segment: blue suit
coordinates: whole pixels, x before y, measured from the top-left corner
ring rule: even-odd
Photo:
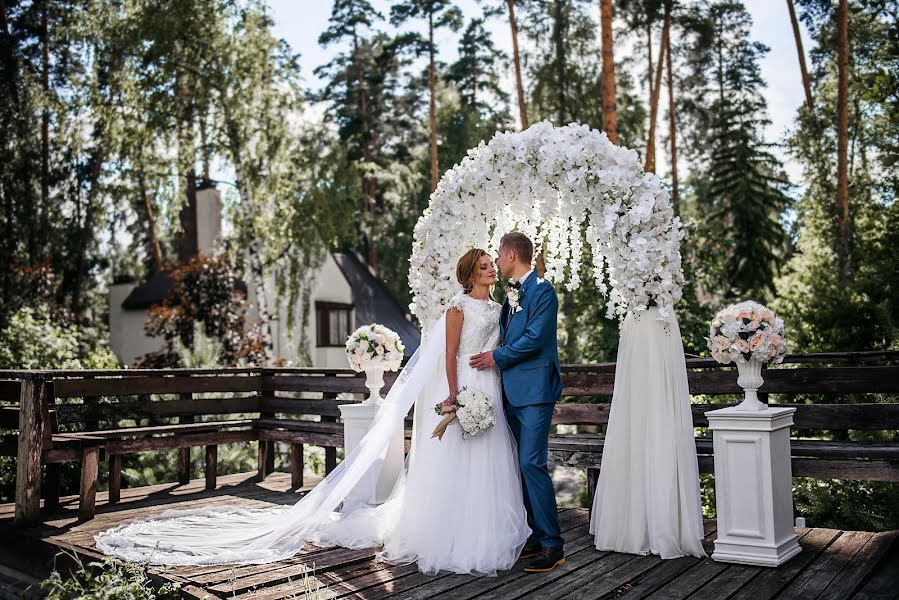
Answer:
[[[513,311],[507,298],[502,307],[500,327],[502,345],[493,352],[493,358],[502,376],[505,412],[513,435],[517,442],[525,505],[532,538],[544,547],[561,547],[563,542],[560,532],[553,484],[547,467],[549,434],[554,407],[562,392],[561,374],[557,343],[557,320],[558,302],[553,285],[531,273],[522,284],[520,290],[520,310]]]

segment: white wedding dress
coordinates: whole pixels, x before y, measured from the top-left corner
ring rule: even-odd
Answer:
[[[636,554],[656,554],[666,559],[688,555],[705,557],[702,542],[703,534],[698,469],[686,369],[679,326],[675,317],[660,321],[658,308],[651,307],[640,315],[629,314],[622,325],[611,408],[590,524],[597,549]]]
[[[116,527],[95,536],[98,550],[129,560],[174,565],[193,565],[272,562],[292,556],[308,541],[320,545],[336,545],[352,548],[384,546],[378,557],[393,564],[418,563],[419,570],[426,573],[449,572],[492,576],[513,566],[530,533],[524,508],[516,447],[504,414],[499,373],[494,369],[478,371],[468,366],[469,355],[496,348],[499,337],[499,305],[489,300],[481,301],[460,293],[449,304],[462,310],[464,315],[458,360],[458,384],[484,392],[494,399],[496,424],[479,437],[463,436],[460,426],[454,420],[440,440],[429,437],[440,419],[433,407],[448,396],[445,368],[445,316],[428,329],[428,334],[389,392],[368,434],[337,468],[292,508],[255,509],[236,507],[188,511],[171,509],[157,517]],[[375,475],[392,436],[414,403],[413,444],[403,473],[386,503],[373,507],[358,500],[356,485]]]

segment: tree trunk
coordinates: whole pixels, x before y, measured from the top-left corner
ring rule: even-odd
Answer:
[[[649,96],[651,98],[653,90],[653,76],[654,72],[652,46],[652,23],[647,15],[646,30],[647,56],[647,72],[646,76]]]
[[[615,70],[613,48],[613,15],[612,0],[600,0],[601,23],[602,75],[603,95],[602,99],[603,121],[603,128],[612,143],[618,144],[617,125],[617,113],[615,79]]]
[[[665,53],[669,104],[669,113],[668,117],[669,125],[670,158],[671,166],[672,192],[672,203],[675,215],[679,215],[679,195],[678,164],[676,136],[676,110],[673,73],[671,44],[669,39]]]
[[[509,16],[509,21],[512,35],[513,53],[513,58],[515,69],[517,92],[521,125],[521,129],[524,130],[528,128],[528,121],[524,93],[522,79],[520,57],[518,45],[518,38],[517,25],[514,10],[515,0],[507,0]]]
[[[659,99],[660,93],[662,72],[664,63],[663,58],[668,50],[669,38],[669,33],[671,18],[671,3],[666,1],[665,8],[665,13],[659,52],[659,58],[652,88],[652,92],[650,106],[650,119],[646,158],[644,170],[648,172],[655,172],[655,133]]]
[[[180,67],[176,67],[175,91],[178,108],[177,123],[178,159],[180,180],[184,185],[185,196],[179,216],[181,231],[178,242],[178,261],[184,264],[198,254],[195,153],[193,130],[193,105],[187,69]],[[176,64],[181,64],[181,58],[176,55]],[[175,47],[180,50],[180,43]]]
[[[566,17],[564,13],[564,0],[555,0],[554,4],[555,8],[555,15],[552,35],[555,49],[555,68],[558,79],[557,92],[558,112],[559,126],[567,124],[569,117],[569,113],[567,109],[567,81],[566,50],[564,45],[565,29],[564,22]]]
[[[41,123],[41,204],[39,210],[40,231],[47,233],[49,229],[49,191],[50,187],[49,158],[49,128],[50,122],[49,99],[50,95],[49,78],[49,19],[48,8],[49,0],[44,0],[42,5],[41,20],[42,63],[41,82],[44,96]],[[32,261],[37,257],[32,256]]]
[[[789,12],[797,50],[802,79],[806,100],[806,104],[809,110],[813,110],[814,106],[809,76],[806,64],[798,20],[796,14],[793,0],[786,0]]]
[[[162,257],[155,226],[155,221],[153,213],[151,200],[142,168],[139,175],[139,184],[147,225],[149,251],[152,257],[152,261],[154,272],[158,272],[162,271],[163,265]]]
[[[839,0],[838,9],[838,88],[837,109],[838,113],[837,124],[837,200],[839,233],[838,252],[840,263],[840,273],[843,278],[848,278],[851,271],[849,251],[848,167],[847,162],[848,138],[848,65],[849,61],[848,32],[848,0]]]
[[[430,115],[430,138],[431,160],[431,191],[436,190],[439,176],[438,171],[438,164],[436,108],[436,72],[435,59],[434,36],[433,13],[429,13],[429,77],[430,105],[429,109]]]

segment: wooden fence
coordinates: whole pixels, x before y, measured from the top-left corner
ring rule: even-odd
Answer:
[[[294,486],[302,485],[304,444],[324,447],[326,472],[332,471],[344,438],[337,405],[359,399],[365,393],[364,376],[345,369],[247,368],[83,371],[0,371],[0,431],[0,455],[16,456],[16,522],[24,526],[40,523],[41,497],[47,511],[58,506],[61,462],[81,463],[80,512],[84,519],[93,517],[99,464],[105,460],[109,469],[110,503],[119,500],[123,454],[178,448],[178,481],[188,481],[191,447],[204,447],[206,487],[215,488],[218,444],[257,441],[259,478],[274,470],[273,443],[290,444],[290,467]],[[779,404],[797,407],[792,447],[794,476],[899,481],[899,443],[894,435],[880,441],[852,441],[849,431],[899,431],[899,405],[894,398],[877,398],[878,402],[847,402],[851,394],[899,394],[899,351],[789,355],[781,368],[764,370],[763,397],[815,396],[815,403]],[[577,425],[577,432],[552,434],[549,457],[553,463],[587,469],[589,492],[593,492],[602,454],[602,429],[607,422],[614,379],[615,364],[563,366],[564,402],[557,403],[554,424]],[[708,426],[703,412],[724,406],[740,392],[733,367],[723,367],[708,359],[687,359],[690,392],[694,397],[693,414],[696,427]],[[701,471],[712,472],[711,437],[699,436],[696,443]],[[391,386],[396,374],[385,377],[385,388]],[[146,422],[137,426],[125,421]]]

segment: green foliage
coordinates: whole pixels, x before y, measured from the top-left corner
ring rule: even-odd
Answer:
[[[167,366],[233,366],[239,364],[262,364],[262,346],[258,330],[245,331],[246,315],[248,307],[244,292],[237,288],[237,277],[226,254],[215,257],[201,255],[194,258],[186,265],[174,267],[168,274],[171,284],[168,295],[161,305],[151,307],[145,327],[148,336],[162,338],[167,346],[161,351],[152,353],[140,361],[141,365],[152,364],[163,367],[168,359],[178,361]]]
[[[707,97],[708,130],[705,135],[705,151],[696,158],[704,159],[704,167],[691,173],[688,185],[690,202],[686,214],[703,223],[702,229],[690,238],[702,268],[698,282],[717,305],[748,298],[766,301],[771,295],[774,280],[790,243],[782,221],[790,202],[786,194],[788,184],[781,164],[769,151],[763,135],[763,127],[768,122],[759,63],[767,48],[749,39],[751,19],[745,8],[739,3],[719,2],[711,5],[706,16],[713,39],[707,48],[708,57],[701,61],[710,67],[703,82],[698,76],[694,82],[702,84],[701,93]]]
[[[82,328],[59,320],[53,316],[46,304],[35,307],[24,307],[12,316],[6,328],[0,331],[0,339],[4,340],[0,348],[0,368],[7,369],[115,369],[119,367],[118,360],[105,343],[101,342],[99,332],[87,327]]]
[[[149,565],[140,565],[109,558],[85,565],[78,556],[66,553],[66,557],[76,564],[77,569],[70,574],[64,575],[56,569],[40,585],[49,600],[178,600],[181,596],[179,583],[169,583],[155,587],[148,576]]]

